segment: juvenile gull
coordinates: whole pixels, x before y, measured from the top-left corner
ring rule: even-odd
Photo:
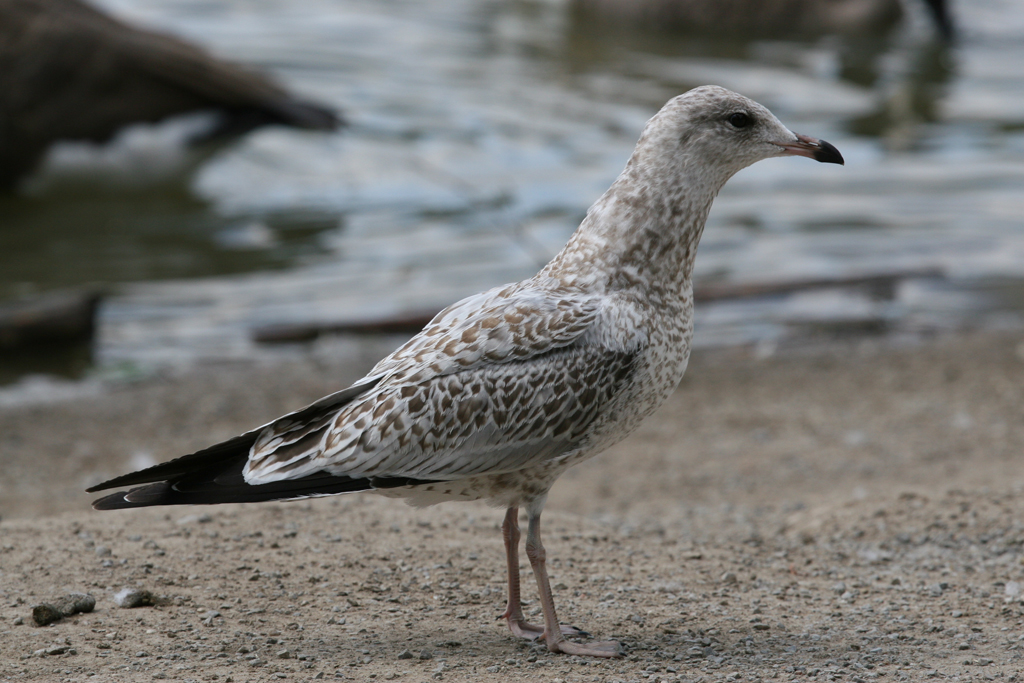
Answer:
[[[704,85],[671,100],[648,122],[623,173],[595,204],[563,250],[534,277],[472,296],[445,309],[409,342],[384,359],[354,385],[238,437],[166,463],[108,481],[88,491],[146,484],[96,500],[95,509],[113,509],[158,505],[279,500],[371,490],[424,506],[447,500],[483,500],[507,510],[502,527],[508,566],[508,602],[504,617],[513,633],[529,639],[543,637],[550,651],[606,657],[620,656],[618,642],[578,643],[564,637],[582,633],[557,621],[540,534],[540,516],[549,488],[564,470],[622,440],[662,403],[679,383],[688,361],[693,328],[692,272],[697,245],[714,197],[734,173],[759,160],[791,154],[842,165],[842,155],[829,143],[790,132],[763,106],[720,87]],[[519,601],[518,512],[522,505],[528,514],[526,550],[538,584],[544,625],[526,623]]]

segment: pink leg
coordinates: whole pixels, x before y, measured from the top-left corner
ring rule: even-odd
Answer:
[[[596,643],[582,644],[566,640],[558,622],[546,568],[546,552],[541,542],[540,533],[540,512],[530,510],[528,532],[526,544],[526,553],[531,563],[538,586],[545,623],[543,635],[549,651],[577,655],[603,657],[621,657],[622,653],[618,642],[610,641]]]
[[[544,634],[544,627],[527,622],[523,613],[521,603],[518,545],[521,536],[518,521],[518,507],[512,507],[507,510],[502,526],[503,538],[506,550],[508,577],[508,598],[506,610],[502,616],[507,622],[511,632],[517,636],[532,640],[539,638]],[[562,625],[559,630],[566,635],[588,635],[572,626]]]

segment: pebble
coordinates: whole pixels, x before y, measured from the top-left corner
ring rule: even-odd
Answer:
[[[92,595],[81,593],[72,593],[50,602],[37,605],[32,608],[33,621],[39,626],[44,626],[59,621],[65,617],[78,613],[87,613],[93,611],[96,601]]]
[[[202,513],[200,514],[195,514],[183,516],[175,522],[179,525],[187,525],[197,523],[203,524],[211,522],[213,518],[209,513]]]
[[[114,601],[119,607],[127,609],[148,606],[152,606],[156,604],[156,599],[151,591],[140,589],[126,588],[117,592],[113,597]]]
[[[397,659],[402,660],[413,659],[414,657],[413,653],[407,649],[398,654]]]

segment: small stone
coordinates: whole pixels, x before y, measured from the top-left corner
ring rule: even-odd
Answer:
[[[292,654],[288,649],[283,649],[276,653],[276,657],[280,659],[292,659]]]
[[[407,649],[401,652],[397,655],[397,659],[404,660],[413,659],[414,657],[413,653]]]
[[[428,660],[433,659],[433,653],[427,650],[423,650],[419,655],[419,659],[424,660]]]
[[[113,597],[114,601],[119,607],[127,609],[142,607],[147,606],[152,606],[156,604],[156,598],[150,591],[141,589],[125,588],[118,592]]]
[[[92,595],[83,593],[71,593],[55,603],[65,616],[69,616],[76,613],[85,613],[92,612],[95,607],[96,599]]]
[[[201,514],[195,514],[183,516],[177,520],[177,525],[187,525],[197,523],[210,523],[213,519],[211,515],[207,513],[203,513]]]
[[[758,623],[753,625],[753,629],[759,631],[765,631],[770,629],[770,625],[762,623]]]
[[[501,669],[501,667],[496,665],[495,666],[487,667],[486,670],[489,673],[499,673]]]
[[[109,547],[103,546],[97,546],[94,551],[97,556],[102,557],[109,557],[113,554]]]
[[[79,593],[72,593],[47,603],[34,606],[32,612],[33,620],[39,626],[44,626],[53,623],[73,614],[83,612],[91,612],[95,606],[95,598],[89,594]]]
[[[21,616],[19,616],[14,619],[13,624],[14,625],[23,625],[24,623],[24,618]]]
[[[728,585],[737,584],[738,582],[738,578],[736,574],[732,572],[727,571],[721,575],[720,580],[723,583]]]
[[[847,585],[843,582],[839,582],[834,584],[831,589],[835,594],[840,595],[847,591]]]

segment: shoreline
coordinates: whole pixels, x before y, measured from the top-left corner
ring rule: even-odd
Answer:
[[[0,447],[7,473],[0,492],[0,679],[23,680],[449,680],[675,681],[760,680],[919,680],[932,676],[1015,681],[1022,659],[1024,562],[1024,352],[1019,335],[973,334],[899,347],[863,341],[779,352],[765,359],[749,348],[696,352],[679,391],[628,440],[565,474],[553,488],[545,516],[552,581],[563,620],[626,644],[624,660],[599,662],[556,656],[515,640],[495,618],[505,605],[499,511],[478,504],[442,505],[420,511],[381,497],[362,495],[278,504],[170,508],[114,513],[92,512],[83,486],[138,464],[168,459],[252,427],[355,379],[360,370],[319,360],[278,366],[224,366],[118,386],[88,399],[0,409]],[[31,625],[31,606],[74,590],[97,598],[96,610],[39,629]],[[154,607],[119,609],[112,595],[127,586],[151,591],[166,601]],[[524,565],[524,597],[534,602],[535,590]]]

